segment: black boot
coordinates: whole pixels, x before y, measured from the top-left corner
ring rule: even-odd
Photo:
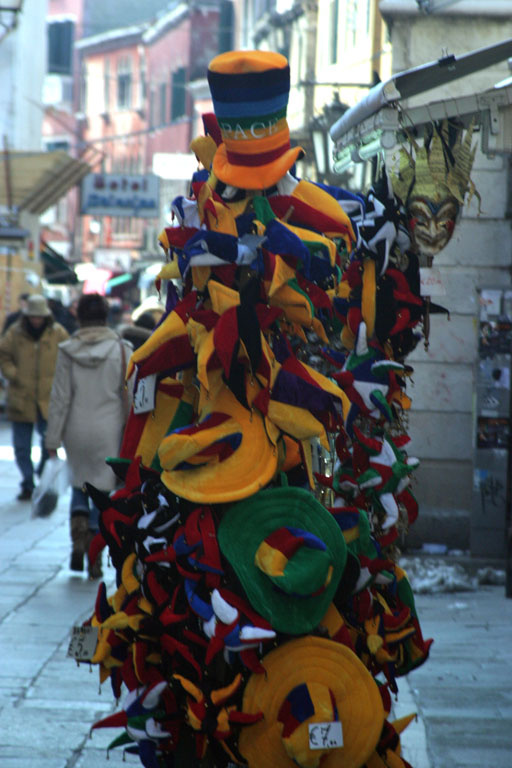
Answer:
[[[84,556],[87,548],[88,526],[88,516],[79,514],[71,516],[70,526],[72,545],[72,550],[70,564],[70,569],[74,571],[83,571],[84,567]]]

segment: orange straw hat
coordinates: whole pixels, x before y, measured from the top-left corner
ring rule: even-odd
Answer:
[[[262,51],[231,51],[218,56],[211,61],[208,72],[208,79],[215,112],[221,132],[223,142],[218,148],[213,160],[213,172],[218,179],[226,184],[244,189],[257,190],[269,188],[285,175],[304,152],[300,147],[291,148],[289,129],[286,116],[290,84],[290,72],[287,59],[280,54]]]
[[[347,768],[358,768],[364,764],[373,752],[381,735],[385,714],[379,689],[373,677],[356,655],[346,646],[328,639],[310,636],[285,643],[269,653],[261,660],[266,674],[252,674],[244,690],[243,713],[263,712],[263,720],[240,732],[239,749],[248,762],[249,768]],[[343,746],[337,746],[331,734],[340,723]],[[320,724],[316,730],[309,727],[316,723]]]

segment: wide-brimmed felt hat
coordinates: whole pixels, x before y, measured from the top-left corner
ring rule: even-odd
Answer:
[[[300,147],[291,148],[289,130],[286,115],[290,85],[290,69],[286,58],[278,53],[260,51],[230,51],[214,58],[209,64],[208,79],[215,112],[219,125],[223,142],[218,148],[213,160],[213,172],[218,179],[226,184],[244,189],[257,190],[271,187],[290,170],[303,151]]]
[[[221,503],[243,499],[254,494],[270,482],[276,473],[278,462],[278,454],[275,446],[268,437],[263,418],[257,409],[244,407],[226,385],[222,385],[211,401],[211,410],[202,414],[197,423],[176,430],[163,439],[158,451],[162,471],[162,482],[175,494],[196,503]],[[254,395],[258,389],[254,385]]]
[[[30,317],[46,317],[52,315],[46,299],[43,295],[37,294],[32,294],[27,299],[25,308],[23,310],[23,315]]]
[[[242,732],[239,739],[239,749],[251,768],[355,768],[365,764],[378,742],[384,722],[384,709],[376,681],[355,654],[346,646],[327,639],[310,636],[290,641],[273,650],[261,660],[266,674],[252,674],[244,690],[243,711],[249,713],[263,712],[264,719]],[[310,749],[309,724],[321,723],[325,730],[326,724],[341,722],[343,747]],[[319,746],[324,742],[318,737]]]
[[[345,565],[347,552],[343,536],[335,520],[310,492],[298,487],[279,487],[264,490],[229,508],[222,518],[218,531],[218,538],[221,551],[231,564],[253,607],[278,631],[290,634],[301,634],[309,632],[317,626],[324,615],[339,584]],[[253,461],[259,453],[254,449]]]

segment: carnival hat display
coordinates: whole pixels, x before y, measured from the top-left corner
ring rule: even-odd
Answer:
[[[215,113],[204,122],[209,136],[194,138],[191,147],[203,167],[192,176],[189,194],[172,200],[173,223],[159,237],[168,259],[156,280],[157,291],[168,280],[164,317],[152,334],[132,355],[128,368],[136,394],[118,459],[109,460],[124,485],[108,496],[85,484],[100,513],[100,531],[90,547],[90,556],[107,544],[117,575],[117,590],[109,597],[102,583],[90,623],[99,637],[91,662],[99,665],[101,683],[109,677],[115,699],[125,698],[124,708],[94,726],[126,728],[111,744],[139,757],[144,766],[283,768],[406,768],[398,736],[412,716],[388,723],[399,679],[427,660],[432,640],[423,638],[410,583],[397,564],[397,543],[417,516],[418,506],[409,486],[419,460],[408,455],[403,411],[411,404],[405,390],[412,370],[404,360],[422,336],[427,340],[430,303],[420,290],[420,257],[433,256],[444,240],[422,244],[413,207],[422,191],[438,225],[474,191],[469,175],[473,156],[471,132],[441,123],[422,144],[401,155],[400,169],[391,177],[385,170],[369,191],[356,195],[333,186],[297,179],[292,168],[303,150],[291,147],[286,117],[290,84],[289,62],[280,54],[261,51],[232,51],[213,58],[207,71]]]

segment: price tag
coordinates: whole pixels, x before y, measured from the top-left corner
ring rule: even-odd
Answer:
[[[334,722],[322,722],[309,724],[309,748],[312,750],[322,750],[338,748],[343,746],[342,724],[339,720]]]
[[[424,267],[420,267],[420,294],[423,296],[439,296],[446,295],[446,291],[442,281],[441,274],[439,270],[435,268]]]
[[[157,375],[153,374],[138,380],[136,390],[134,394],[133,403],[133,409],[135,414],[145,413],[153,410],[155,406],[156,390],[156,385]]]
[[[98,627],[88,626],[76,626],[72,627],[72,632],[70,642],[67,653],[67,655],[76,659],[77,661],[88,662],[92,659],[96,649],[98,637]]]

